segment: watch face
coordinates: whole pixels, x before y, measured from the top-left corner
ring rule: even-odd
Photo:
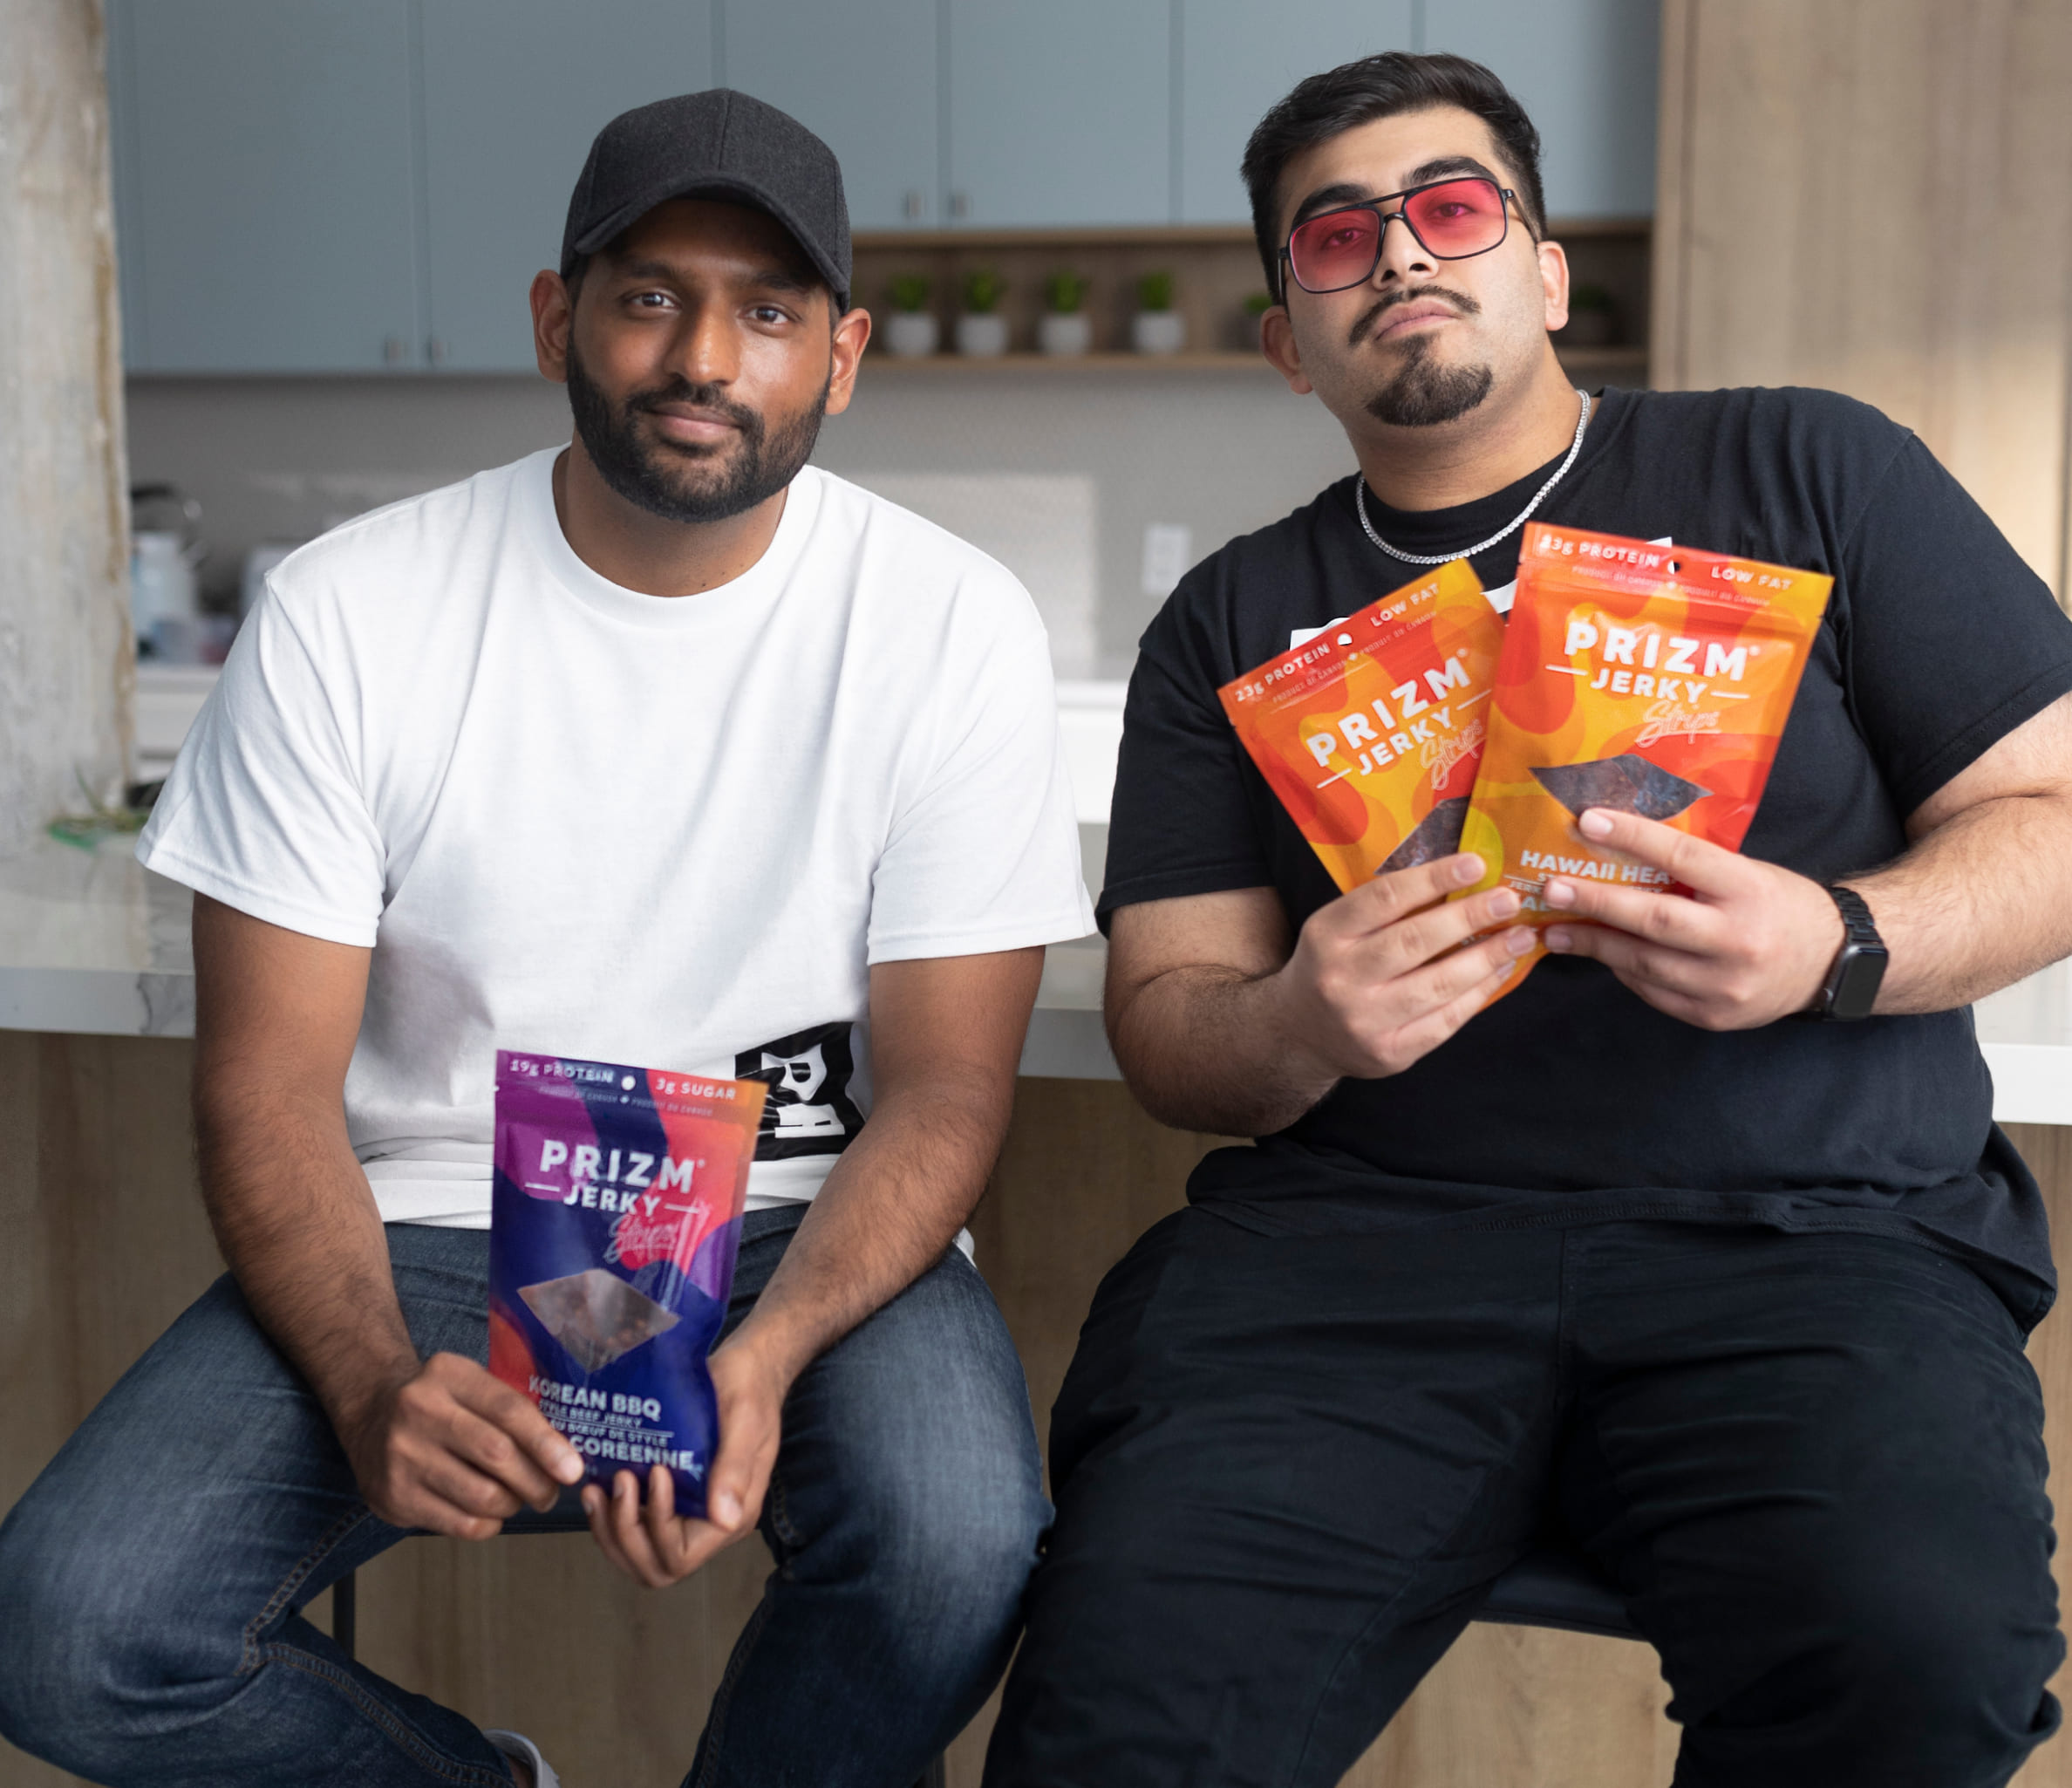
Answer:
[[[1887,963],[1887,952],[1882,946],[1850,944],[1845,945],[1838,960],[1827,1016],[1835,1020],[1856,1020],[1871,1015]]]

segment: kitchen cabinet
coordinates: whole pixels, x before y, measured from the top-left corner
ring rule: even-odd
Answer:
[[[1249,201],[1237,169],[1246,142],[1264,113],[1303,78],[1361,56],[1413,47],[1416,0],[1305,0],[1276,13],[1272,30],[1263,31],[1257,0],[1177,0],[1181,18],[1178,52],[1180,105],[1176,154],[1178,222],[1193,223],[1250,222]]]
[[[425,364],[457,370],[530,371],[535,365],[527,290],[538,270],[556,267],[569,199],[596,130],[624,110],[713,84],[713,0],[585,0],[578,24],[565,0],[421,0],[426,338],[422,345]]]
[[[128,365],[153,371],[358,372],[410,362],[423,335],[415,215],[410,0],[110,0],[111,90]]]
[[[1249,222],[1249,204],[1237,170],[1245,141],[1264,112],[1304,76],[1380,50],[1399,49],[1457,52],[1493,68],[1523,103],[1543,136],[1543,171],[1550,215],[1568,218],[1639,217],[1653,211],[1659,0],[1303,0],[1276,13],[1273,31],[1260,31],[1258,9],[1242,0],[1176,0],[1180,9],[1178,171],[1180,222],[1201,223]]]
[[[1515,85],[1543,130],[1550,209],[1557,217],[1645,215],[1651,211],[1658,0],[1286,0],[1262,31],[1257,6],[1223,0],[108,0],[119,253],[128,367],[145,372],[528,371],[533,364],[525,290],[534,271],[555,262],[567,198],[595,130],[626,107],[723,81],[780,106],[826,138],[842,160],[855,229],[1121,229],[1249,222],[1237,163],[1258,116],[1302,76],[1384,47],[1448,48],[1486,60]]]
[[[874,0],[869,6],[831,5],[825,0],[721,0],[725,82],[787,112],[828,142],[841,162],[853,229],[876,230],[934,227],[943,220],[939,0]]]
[[[1166,223],[1172,219],[1173,11],[1169,0],[1051,0],[1040,8],[1007,0],[944,0],[948,40],[947,181],[950,222],[988,229]]]
[[[1553,218],[1627,218],[1652,215],[1653,208],[1660,0],[1427,0],[1423,49],[1456,52],[1493,68],[1523,105],[1541,133],[1543,172],[1548,213]]]

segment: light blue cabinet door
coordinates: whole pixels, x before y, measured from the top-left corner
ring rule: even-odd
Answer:
[[[983,228],[1166,223],[1172,220],[1172,12],[1166,0],[948,0],[948,184],[952,222]]]
[[[828,142],[841,162],[853,229],[873,230],[936,227],[940,222],[938,0],[872,0],[869,5],[835,5],[823,0],[722,0],[725,82],[788,112]]]
[[[528,294],[532,277],[542,268],[555,268],[569,198],[595,133],[620,111],[712,85],[713,32],[710,0],[423,0],[426,253],[429,300],[428,357],[433,365],[452,370],[529,371],[535,367]]]
[[[412,361],[421,334],[415,248],[409,0],[112,0],[119,116],[118,217],[129,227],[122,242],[127,356],[133,368],[160,371],[315,372],[370,370]]]
[[[1304,77],[1380,51],[1413,49],[1414,0],[1285,0],[1268,13],[1254,0],[1181,0],[1179,104],[1179,216],[1183,222],[1249,223],[1249,202],[1237,170],[1246,141],[1265,112]]]
[[[1553,219],[1652,216],[1654,208],[1660,0],[1427,0],[1426,48],[1463,54],[1490,67],[1510,87],[1531,116],[1542,136],[1543,176],[1549,213]]]

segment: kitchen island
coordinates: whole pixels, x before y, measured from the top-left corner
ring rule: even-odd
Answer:
[[[0,1418],[12,1443],[0,1452],[0,1509],[5,1508],[119,1375],[220,1269],[194,1188],[187,1095],[194,1021],[187,891],[140,870],[124,839],[90,851],[51,843],[0,867],[0,1201],[10,1245],[0,1255]],[[470,1545],[412,1541],[360,1573],[359,1655],[375,1668],[486,1723],[525,1725],[570,1780],[666,1785],[679,1779],[733,1637],[752,1612],[768,1560],[759,1541],[746,1542],[678,1588],[653,1596],[616,1578],[580,1534]],[[1187,1170],[1218,1138],[1167,1131],[1145,1118],[1119,1082],[1098,1013],[1105,952],[1097,939],[1052,949],[1024,1055],[1014,1123],[972,1235],[1022,1355],[1042,1428],[1096,1282],[1136,1235],[1180,1203]],[[1643,1645],[1550,1632],[1476,1626],[1460,1641],[1346,1781],[1358,1788],[1474,1788],[1529,1780],[1544,1788],[1655,1788],[1668,1779],[1676,1740],[1653,1652]],[[1996,1111],[2042,1180],[2054,1218],[2072,1225],[2072,973],[2062,965],[1980,1004],[1978,1027],[1996,1082]],[[2041,1327],[2029,1349],[2045,1388],[2054,1454],[2072,1446],[2072,1321],[2061,1313]],[[951,1749],[951,1783],[976,1788],[989,1712]],[[2062,1740],[2041,1751],[2017,1781],[2072,1786],[2072,1759]],[[0,1788],[68,1781],[0,1745]]]

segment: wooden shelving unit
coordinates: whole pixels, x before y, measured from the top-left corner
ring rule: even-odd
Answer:
[[[1022,351],[993,357],[965,357],[945,351],[924,358],[903,358],[882,351],[870,351],[865,364],[871,375],[972,377],[990,372],[1051,377],[1093,374],[1116,376],[1206,372],[1273,375],[1273,368],[1258,353],[1232,350],[1154,355],[1111,351],[1070,358]],[[1607,384],[1632,386],[1646,384],[1649,356],[1645,347],[1557,349],[1564,366],[1577,381],[1593,390]]]
[[[1256,351],[1256,324],[1244,301],[1266,289],[1251,234],[1243,227],[1174,227],[1097,230],[958,230],[860,234],[855,241],[855,302],[885,316],[889,284],[898,276],[919,274],[930,283],[930,308],[941,324],[945,351],[924,358],[903,360],[876,346],[869,353],[869,368],[904,377],[1011,372],[1050,376],[1245,372],[1272,373]],[[1650,219],[1557,220],[1551,232],[1569,253],[1575,283],[1598,284],[1611,294],[1616,332],[1612,346],[1557,346],[1573,377],[1586,387],[1648,383]],[[1045,280],[1060,269],[1077,272],[1086,278],[1097,351],[1080,357],[1047,357],[1033,351]],[[1006,283],[1001,311],[1008,318],[1012,351],[998,358],[964,358],[949,351],[963,278],[979,267],[996,271]],[[1173,275],[1176,306],[1187,317],[1188,351],[1168,356],[1141,355],[1127,350],[1136,280],[1155,270]]]

